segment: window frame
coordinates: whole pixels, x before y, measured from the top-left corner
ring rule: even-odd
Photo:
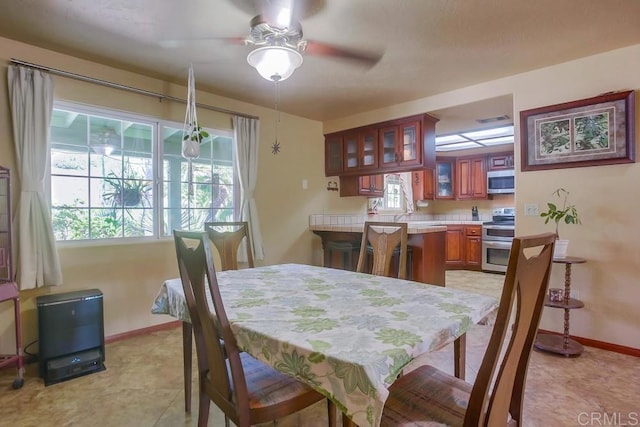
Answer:
[[[105,117],[116,120],[131,121],[151,126],[153,135],[151,143],[152,167],[152,188],[153,194],[152,213],[154,220],[153,235],[147,236],[136,236],[105,238],[65,240],[55,240],[56,244],[66,247],[90,246],[105,246],[129,244],[144,244],[170,240],[173,236],[164,234],[165,211],[164,200],[164,170],[163,166],[164,154],[163,131],[165,127],[183,129],[184,125],[176,121],[161,119],[144,114],[60,99],[54,99],[53,109],[65,110],[93,116]],[[233,216],[235,221],[240,215],[239,211],[241,194],[236,159],[235,161],[236,149],[232,146],[232,159],[233,177],[232,181],[233,195]],[[46,165],[44,184],[45,188],[45,196],[49,205],[49,213],[52,208],[52,184],[51,153],[52,147],[50,143],[49,148],[49,160]],[[231,139],[231,143],[235,145],[232,129],[219,129],[203,126],[206,131],[217,137],[226,137]]]

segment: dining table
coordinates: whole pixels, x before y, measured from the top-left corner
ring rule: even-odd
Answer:
[[[281,264],[262,267],[216,272],[223,303],[239,348],[279,371],[296,377],[329,398],[359,426],[379,426],[389,387],[411,361],[422,354],[435,351],[463,338],[471,326],[487,318],[498,308],[498,300],[493,297],[446,287],[325,267],[297,264]],[[180,278],[163,281],[152,305],[152,313],[169,315],[182,321],[185,365],[185,391],[191,382],[191,333],[188,310]]]

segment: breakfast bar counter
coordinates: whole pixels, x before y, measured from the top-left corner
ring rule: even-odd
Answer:
[[[434,225],[429,221],[408,221],[408,246],[411,252],[411,264],[408,264],[408,276],[412,280],[441,286],[445,286],[445,240],[447,227],[442,225]],[[341,268],[354,271],[356,267],[364,225],[360,224],[328,225],[310,225],[310,229],[321,238],[324,256],[324,266]],[[336,255],[333,249],[342,247],[342,252]]]

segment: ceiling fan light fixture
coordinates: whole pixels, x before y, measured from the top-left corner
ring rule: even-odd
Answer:
[[[303,61],[302,55],[294,49],[283,46],[264,46],[256,49],[250,52],[247,57],[248,63],[255,68],[262,77],[270,81],[284,81],[292,75],[295,69],[299,67]]]

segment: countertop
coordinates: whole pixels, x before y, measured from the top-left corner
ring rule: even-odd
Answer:
[[[446,231],[446,225],[453,223],[450,221],[405,221],[408,225],[408,234],[422,234],[426,233]],[[332,224],[310,225],[309,228],[312,231],[323,231],[346,232],[357,232],[362,233],[364,228],[364,223],[357,223],[355,224]],[[479,221],[459,221],[455,224],[465,224],[470,223],[476,225],[480,225],[483,223]]]

